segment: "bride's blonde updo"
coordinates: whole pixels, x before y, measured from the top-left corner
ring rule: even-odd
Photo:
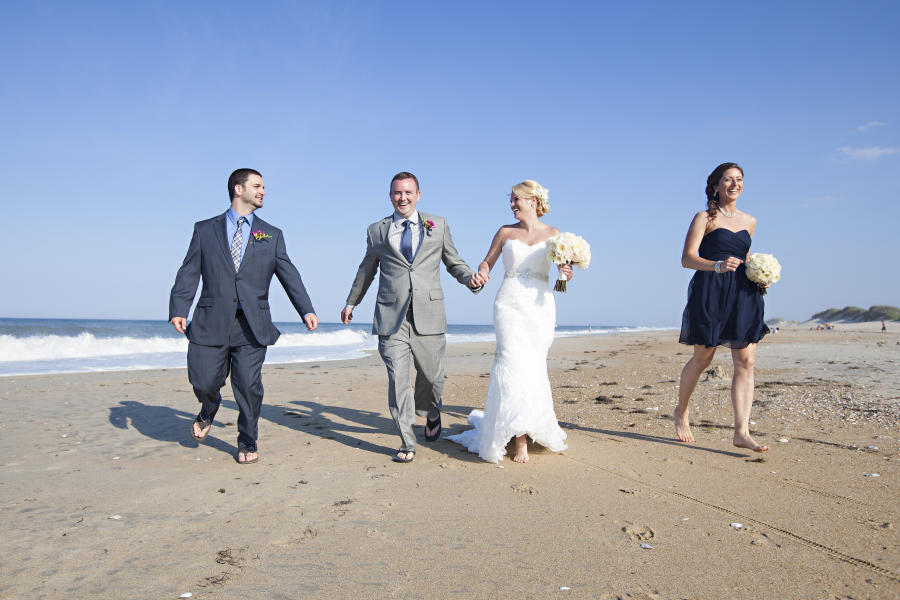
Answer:
[[[536,208],[536,213],[539,218],[549,212],[550,206],[548,200],[548,190],[542,186],[536,180],[525,180],[511,188],[514,195],[521,199],[529,199],[533,198],[537,201]]]

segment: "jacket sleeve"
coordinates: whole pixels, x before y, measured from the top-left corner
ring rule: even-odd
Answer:
[[[372,237],[372,232],[370,228],[367,232],[366,251],[360,264],[349,294],[346,303],[347,305],[356,306],[361,302],[372,282],[378,270],[379,262]]]
[[[275,273],[295,309],[301,317],[315,312],[313,305],[303,283],[299,272],[292,262],[287,254],[283,234],[280,230],[276,240],[275,261]]]
[[[169,314],[169,320],[175,317],[187,317],[199,284],[201,273],[201,252],[198,228],[195,223],[193,234],[184,260],[176,275],[174,284],[170,293]]]
[[[459,256],[453,242],[449,227],[445,220],[445,234],[443,237],[443,243],[442,260],[449,274],[453,277],[460,283],[468,287],[468,284],[474,272]],[[474,289],[468,288],[474,293],[481,292],[482,286]]]

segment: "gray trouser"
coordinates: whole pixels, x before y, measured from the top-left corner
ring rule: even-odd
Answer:
[[[446,345],[445,334],[419,335],[415,330],[411,312],[397,332],[390,336],[379,336],[379,351],[387,369],[389,382],[388,395],[390,413],[400,433],[402,444],[400,451],[416,451],[416,440],[413,430],[416,414],[435,421],[440,415],[444,374],[442,360]],[[414,393],[409,370],[415,365],[416,376]]]

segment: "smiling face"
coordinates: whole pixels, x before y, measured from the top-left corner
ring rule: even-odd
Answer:
[[[235,193],[232,201],[232,205],[239,214],[246,215],[263,206],[263,198],[265,194],[265,190],[263,181],[261,177],[252,173],[243,184],[237,184],[235,187]]]
[[[420,192],[415,181],[410,178],[394,180],[391,184],[390,195],[391,202],[394,209],[401,217],[408,218],[415,212],[417,203],[420,197]]]
[[[523,199],[518,197],[515,193],[510,193],[510,208],[512,211],[515,218],[520,220],[527,215],[531,215],[536,216],[536,209],[537,201],[533,198]]]
[[[715,188],[721,204],[728,204],[736,202],[741,193],[743,188],[743,174],[739,168],[730,168],[724,172]]]

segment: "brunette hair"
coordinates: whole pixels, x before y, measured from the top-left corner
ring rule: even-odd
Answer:
[[[715,189],[725,172],[732,168],[737,168],[743,177],[744,171],[737,163],[731,162],[719,164],[708,177],[705,192],[707,199],[707,204],[708,220],[714,220],[719,209],[719,199],[718,194]]]
[[[233,200],[235,192],[234,189],[236,185],[244,186],[251,175],[255,175],[262,177],[261,173],[251,168],[241,168],[232,172],[228,179],[228,188],[230,200]]]
[[[415,182],[417,192],[419,189],[419,184],[418,180],[415,175],[409,172],[400,172],[393,176],[391,181],[390,186],[392,186],[393,182],[398,180],[411,179]]]

